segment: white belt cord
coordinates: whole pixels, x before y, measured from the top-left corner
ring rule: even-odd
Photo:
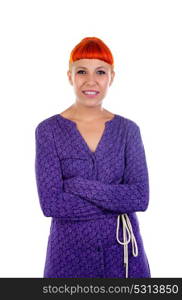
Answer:
[[[116,237],[119,244],[124,245],[124,264],[126,268],[126,278],[128,278],[128,245],[131,239],[132,245],[132,253],[134,257],[138,256],[138,248],[137,244],[133,231],[131,223],[127,214],[121,214],[123,215],[118,215],[117,222],[117,226]],[[123,241],[125,242],[121,242],[119,239],[119,235],[120,217],[122,218],[123,228]],[[126,231],[128,232],[128,236],[129,236],[128,240],[126,240]]]

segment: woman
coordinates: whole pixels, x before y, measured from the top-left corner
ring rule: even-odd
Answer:
[[[102,40],[95,37],[87,37],[74,47],[70,56],[68,78],[75,91],[76,99],[75,103],[61,113],[52,116],[40,122],[35,129],[36,147],[36,155],[35,166],[38,194],[41,208],[45,216],[52,217],[44,271],[44,277],[63,278],[89,277],[100,278],[119,278],[128,277],[132,278],[151,277],[150,270],[141,235],[136,212],[147,210],[149,200],[149,185],[147,165],[144,148],[139,127],[135,122],[121,115],[112,113],[102,107],[102,103],[109,87],[112,83],[115,75],[113,57],[111,51]]]

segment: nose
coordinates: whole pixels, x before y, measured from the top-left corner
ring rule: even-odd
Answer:
[[[87,74],[86,79],[87,83],[90,83],[91,84],[96,82],[96,78],[95,74]]]

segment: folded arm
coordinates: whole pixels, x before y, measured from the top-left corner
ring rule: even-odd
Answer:
[[[63,185],[62,172],[59,159],[56,148],[53,134],[51,130],[50,126],[47,122],[43,121],[36,127],[35,134],[36,147],[35,166],[35,171],[37,188],[39,199],[40,205],[44,215],[48,217],[66,217],[70,218],[75,217],[81,217],[89,215],[97,214],[103,212],[103,209],[100,208],[95,204],[85,200],[78,195],[63,191]]]
[[[149,187],[148,172],[145,154],[144,146],[142,140],[140,131],[139,127],[136,123],[135,125],[130,133],[126,146],[125,157],[125,167],[123,179],[122,183],[116,184],[106,184],[96,180],[91,180],[80,177],[75,177],[68,179],[64,181],[64,190],[79,196],[84,197],[91,202],[102,208],[119,213],[117,214],[123,213],[140,211],[144,211],[147,209],[149,200]]]

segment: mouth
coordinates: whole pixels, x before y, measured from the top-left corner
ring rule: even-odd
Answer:
[[[88,97],[91,98],[96,97],[99,93],[99,91],[95,90],[83,90],[82,93]]]

